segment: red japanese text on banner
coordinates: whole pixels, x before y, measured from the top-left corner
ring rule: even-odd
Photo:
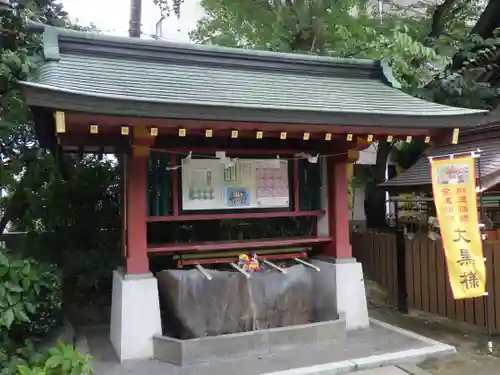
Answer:
[[[430,160],[431,167],[433,194],[446,258],[449,278],[454,298],[459,299],[473,298],[483,296],[485,292],[486,272],[480,231],[478,225],[478,216],[476,186],[475,161],[473,156]]]

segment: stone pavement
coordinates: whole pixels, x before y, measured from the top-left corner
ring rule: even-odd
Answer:
[[[356,375],[408,375],[408,373],[399,368],[392,366],[390,367],[386,367],[369,370],[362,371],[358,372],[356,372]]]
[[[384,367],[352,373],[349,374],[362,375],[433,375],[428,372],[416,367],[417,366],[411,365],[409,366],[405,366],[395,367],[397,366]]]
[[[163,374],[174,375],[262,375],[297,375],[301,374],[320,375],[346,374],[354,370],[360,370],[409,362],[419,362],[429,357],[446,355],[454,352],[454,348],[393,327],[380,322],[373,321],[370,328],[348,332],[347,338],[320,344],[303,346],[299,349],[291,350],[265,355],[242,358],[229,358],[223,361],[180,367],[152,360],[118,363],[108,339],[109,331],[107,327],[88,329],[81,332],[86,336],[90,354],[95,358],[94,367],[97,375],[120,375],[124,374],[135,375]],[[401,375],[396,373],[386,375]]]
[[[500,374],[500,337],[494,337],[494,352],[490,355],[486,349],[487,336],[475,327],[470,326],[433,315],[414,311],[408,315],[404,315],[381,303],[376,305],[372,303],[370,310],[370,315],[389,323],[418,333],[456,347],[457,351],[455,355],[442,358],[430,358],[419,364],[420,368],[433,375],[487,375]]]

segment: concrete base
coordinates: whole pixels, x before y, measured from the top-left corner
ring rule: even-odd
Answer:
[[[147,359],[153,357],[153,336],[161,334],[162,330],[157,279],[152,274],[136,275],[126,275],[118,270],[113,272],[113,283],[111,317],[110,340],[118,356],[120,362],[131,359]]]
[[[345,322],[341,320],[313,323],[302,325],[258,330],[254,331],[184,340],[177,339],[165,336],[158,336],[154,338],[154,356],[157,360],[174,364],[178,366],[186,366],[238,358],[246,358],[274,354],[289,350],[297,349],[304,346],[339,340],[346,340]]]
[[[356,329],[368,327],[370,323],[369,319],[366,295],[365,286],[362,267],[361,263],[355,262],[347,263],[335,263],[335,276],[337,296],[337,308],[339,313],[345,316],[347,329]]]
[[[324,285],[333,284],[331,296],[327,299],[331,301],[332,309],[345,318],[346,324],[346,328],[350,330],[369,327],[370,322],[369,318],[364,280],[363,276],[362,265],[353,258],[343,259],[328,259],[323,257],[311,262],[321,268],[320,272],[314,275],[315,283],[319,283]],[[318,287],[317,290],[330,290],[325,286],[321,288]]]

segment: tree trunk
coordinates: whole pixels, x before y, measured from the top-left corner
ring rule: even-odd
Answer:
[[[392,146],[386,142],[379,142],[377,148],[376,165],[372,166],[373,185],[367,187],[366,194],[365,208],[367,224],[367,228],[384,228],[388,226],[386,218],[386,205],[385,207],[386,199],[385,190],[378,187],[379,184],[385,181],[386,169],[389,154]]]
[[[499,16],[500,8],[500,0],[489,0],[487,5],[476,24],[473,28],[471,32],[473,34],[477,34],[484,38],[491,37],[495,29],[500,26],[500,20]]]
[[[487,5],[484,10],[479,19],[472,29],[470,34],[477,34],[483,38],[487,38],[492,37],[494,32],[500,25],[500,17],[498,16],[500,13],[500,0],[489,0]],[[456,70],[460,68],[464,62],[465,58],[460,52],[453,57],[453,60],[451,66],[452,70]]]
[[[445,32],[446,22],[447,17],[457,3],[457,0],[445,0],[444,2],[436,6],[432,17],[432,21],[430,31],[425,41],[423,45],[432,46],[437,39]]]

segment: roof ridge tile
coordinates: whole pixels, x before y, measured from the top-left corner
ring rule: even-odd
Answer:
[[[56,46],[60,52],[67,51],[78,54],[87,55],[125,57],[130,59],[174,61],[186,64],[190,63],[237,67],[255,70],[263,69],[280,71],[284,70],[313,75],[322,74],[380,79],[385,80],[384,74],[388,67],[382,65],[380,61],[363,59],[343,58],[294,53],[285,53],[268,51],[194,44],[195,43],[183,43],[160,40],[152,40],[102,34],[93,32],[86,32],[47,26],[44,35],[44,53],[48,52],[51,59]]]

